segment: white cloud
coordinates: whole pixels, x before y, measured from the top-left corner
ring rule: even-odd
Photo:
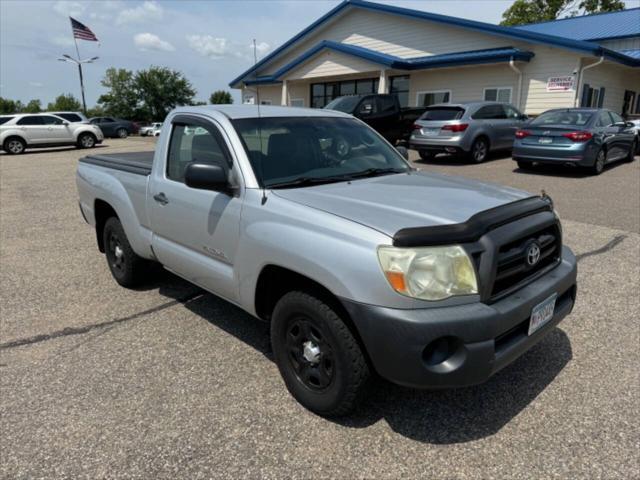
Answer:
[[[53,9],[58,13],[62,15],[78,16],[82,14],[86,10],[86,5],[81,3],[77,1],[59,0],[53,5]]]
[[[175,51],[175,47],[168,42],[161,39],[155,34],[147,33],[139,33],[134,36],[134,43],[139,50],[145,51],[149,50],[162,51]]]
[[[139,23],[149,21],[158,21],[162,19],[164,11],[160,5],[154,1],[145,1],[144,3],[134,8],[123,10],[119,13],[115,23],[119,25],[129,23]]]
[[[74,41],[70,31],[68,36],[64,36],[60,35],[52,38],[50,40],[52,44],[62,47],[69,47],[74,45]]]
[[[253,44],[245,46],[236,42],[232,42],[225,38],[215,37],[208,35],[188,35],[186,38],[188,43],[191,48],[201,55],[214,59],[218,59],[226,57],[234,57],[246,59],[253,59]],[[261,42],[256,45],[256,53],[259,58],[270,49],[270,45],[265,42]]]

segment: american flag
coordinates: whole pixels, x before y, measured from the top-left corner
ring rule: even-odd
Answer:
[[[90,41],[98,41],[98,40],[94,33],[86,26],[73,18],[69,17],[71,22],[72,29],[74,38]]]

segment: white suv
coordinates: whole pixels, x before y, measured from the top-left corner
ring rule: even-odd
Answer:
[[[50,114],[18,114],[14,115],[0,116],[0,147],[9,154],[23,154],[26,148],[36,148],[69,145],[75,145],[79,148],[90,148],[102,142],[104,138],[102,131],[95,125],[80,123],[72,123],[58,116]]]

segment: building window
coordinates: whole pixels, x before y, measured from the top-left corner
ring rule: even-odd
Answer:
[[[401,107],[407,107],[409,103],[409,75],[403,76],[396,76],[390,77],[390,88],[389,93],[397,96]]]
[[[300,98],[290,99],[290,106],[295,107],[304,107],[304,99]]]
[[[270,100],[261,100],[260,103],[262,105],[272,105],[272,101]]]
[[[316,83],[311,85],[311,108],[322,108],[334,99],[341,96],[359,94],[366,94],[377,93],[379,80],[378,78],[371,78],[367,79],[363,79],[334,82]]]
[[[484,88],[484,101],[494,101],[506,103],[511,103],[512,91],[512,87],[493,87],[489,88]]]
[[[451,100],[451,90],[442,90],[440,91],[431,91],[417,92],[417,101],[416,103],[418,107],[423,106],[429,106],[434,104],[445,103],[449,103]]]
[[[590,107],[601,108],[603,105],[605,93],[605,87],[596,88],[592,87],[588,84],[584,84],[583,87],[581,103],[580,107]]]

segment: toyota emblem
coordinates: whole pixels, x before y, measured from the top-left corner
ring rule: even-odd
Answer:
[[[532,242],[528,247],[526,251],[526,260],[528,267],[532,267],[537,264],[540,258],[541,251],[539,246],[536,242]]]

